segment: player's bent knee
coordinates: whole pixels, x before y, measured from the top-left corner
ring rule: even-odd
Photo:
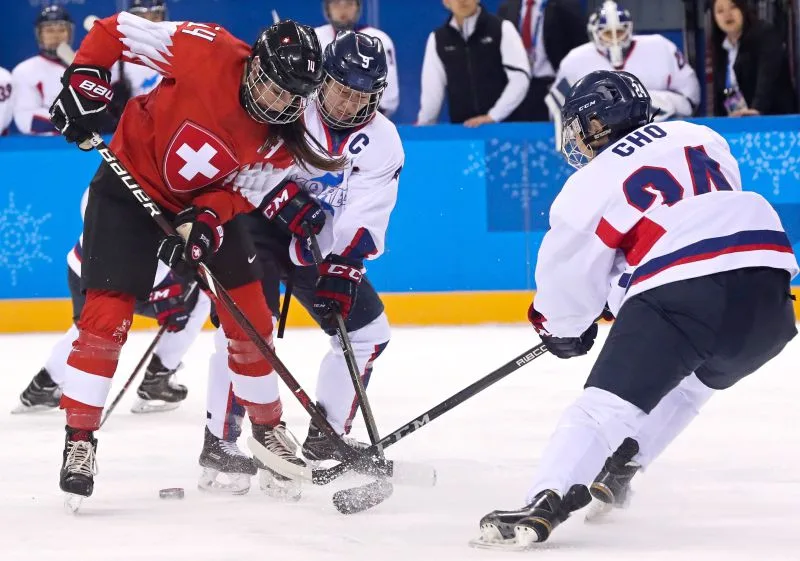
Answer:
[[[390,324],[384,311],[379,316],[363,327],[347,333],[354,348],[357,346],[372,347],[379,345],[386,346],[390,340],[391,334]],[[334,350],[341,350],[336,335],[331,338],[331,344]]]
[[[271,366],[263,356],[256,344],[249,340],[228,339],[228,344],[229,366],[233,373],[248,376],[263,376],[269,374],[272,370]]]
[[[646,415],[642,410],[635,405],[608,391],[589,386],[565,413],[560,421],[561,425],[576,424],[594,424],[612,449],[615,448],[625,437],[634,434],[638,430]]]

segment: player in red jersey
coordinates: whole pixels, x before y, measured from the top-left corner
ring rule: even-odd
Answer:
[[[132,318],[136,299],[148,296],[159,259],[190,273],[201,263],[206,263],[262,335],[271,341],[272,319],[259,284],[260,274],[251,239],[231,218],[267,204],[278,211],[272,218],[295,233],[302,233],[304,223],[319,233],[325,220],[322,211],[303,191],[288,192],[282,180],[293,162],[336,171],[344,162],[327,158],[308,144],[300,115],[323,81],[321,46],[311,28],[286,20],[265,29],[251,48],[217,25],[188,22],[152,22],[125,12],[96,22],[62,79],[63,89],[51,108],[52,121],[69,142],[82,143],[90,136],[110,99],[109,69],[118,59],[154,68],[164,77],[153,92],[129,101],[109,146],[146,192],[173,221],[180,236],[165,237],[146,211],[105,161],[92,180],[84,224],[84,251],[81,284],[87,298],[77,325],[79,333],[69,357],[61,405],[66,411],[67,425],[60,484],[72,506],[92,494],[96,469],[94,436]],[[228,341],[229,364],[234,373],[234,389],[246,406],[255,438],[277,453],[299,463],[284,433],[281,404],[271,367],[226,310],[220,306],[218,315]]]

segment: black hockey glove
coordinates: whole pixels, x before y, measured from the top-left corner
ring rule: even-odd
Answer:
[[[263,213],[267,218],[277,224],[288,233],[303,239],[307,237],[305,226],[308,226],[313,234],[319,234],[325,223],[325,215],[322,209],[312,197],[294,182],[286,181],[273,190],[265,199],[266,204]]]
[[[339,312],[346,320],[356,300],[358,286],[362,279],[361,261],[349,259],[338,255],[330,254],[319,267],[319,276],[316,283],[316,289],[312,307],[315,313],[321,317],[325,323],[331,325],[334,313]]]
[[[78,144],[81,149],[88,150],[92,147],[81,144],[90,138],[93,133],[101,129],[105,121],[104,113],[113,96],[110,71],[100,66],[71,64],[60,79],[63,87],[50,108],[51,123],[69,142]]]
[[[158,257],[179,275],[187,279],[192,277],[195,269],[202,263],[208,263],[222,244],[224,231],[218,217],[211,209],[190,207],[178,213],[175,222],[177,234],[168,236],[161,241],[158,250]]]
[[[187,291],[192,286],[179,282],[175,282],[171,284],[167,281],[151,291],[149,301],[153,308],[153,312],[160,326],[166,326],[166,330],[173,333],[181,331],[185,328],[198,299],[198,290],[193,290],[187,301]],[[170,275],[166,279],[174,279],[174,275]]]
[[[593,322],[585,332],[579,337],[556,337],[551,335],[544,327],[545,318],[542,314],[535,310],[531,303],[528,313],[528,317],[534,328],[537,332],[550,353],[559,358],[565,359],[585,355],[592,347],[598,332],[598,325]]]

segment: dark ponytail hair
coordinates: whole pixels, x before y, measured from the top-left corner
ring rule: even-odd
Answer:
[[[279,139],[283,141],[286,147],[293,156],[296,164],[306,169],[312,167],[325,171],[334,172],[342,169],[348,160],[343,156],[336,156],[332,154],[323,146],[313,138],[305,125],[302,117],[288,124],[270,125],[270,131],[275,141]],[[274,145],[274,141],[269,144]]]

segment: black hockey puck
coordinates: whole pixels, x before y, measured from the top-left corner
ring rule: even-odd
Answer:
[[[159,490],[159,497],[162,499],[183,499],[185,495],[184,488],[165,488]]]

